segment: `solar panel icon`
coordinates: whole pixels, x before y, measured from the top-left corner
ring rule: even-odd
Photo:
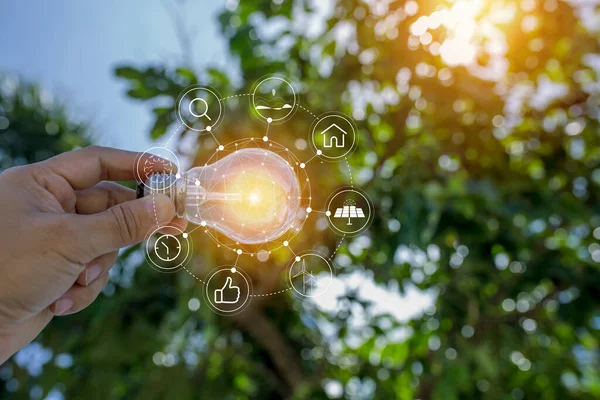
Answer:
[[[347,225],[352,225],[352,219],[361,218],[366,218],[362,208],[356,206],[355,200],[348,199],[344,201],[344,202],[342,207],[336,209],[334,214],[334,218],[341,218],[348,219]]]

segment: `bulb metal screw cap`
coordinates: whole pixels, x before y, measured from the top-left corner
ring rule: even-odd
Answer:
[[[137,185],[136,192],[138,199],[149,195],[158,194],[166,195],[172,199],[176,208],[177,216],[181,218],[185,217],[185,201],[187,189],[186,188],[186,180],[187,176],[185,173],[178,179],[175,174],[155,173],[150,176],[145,183],[141,182]]]

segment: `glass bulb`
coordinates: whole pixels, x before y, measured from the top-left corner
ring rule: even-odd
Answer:
[[[301,202],[301,189],[294,169],[285,159],[273,152],[257,148],[247,148],[235,151],[213,164],[193,168],[178,178],[172,174],[153,174],[144,185],[143,195],[158,193],[166,194],[174,200],[179,217],[184,217],[190,222],[212,228],[238,242],[246,244],[261,244],[277,239],[297,223],[303,217],[300,206]]]

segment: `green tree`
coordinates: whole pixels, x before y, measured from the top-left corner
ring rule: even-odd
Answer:
[[[87,124],[74,122],[68,116],[63,105],[56,102],[48,91],[42,90],[33,84],[21,81],[16,77],[9,75],[0,75],[0,171],[15,165],[21,165],[41,161],[60,153],[90,144],[91,138],[90,130]]]
[[[204,307],[192,313],[186,305],[190,297],[201,297],[202,286],[187,274],[159,275],[142,262],[137,247],[125,251],[106,296],[88,312],[56,322],[41,338],[42,345],[73,356],[74,365],[66,370],[47,365],[38,379],[10,364],[23,387],[39,384],[47,390],[59,380],[66,398],[326,398],[330,397],[424,399],[495,398],[600,398],[599,361],[600,216],[597,205],[599,193],[597,31],[574,5],[551,0],[498,3],[370,2],[338,0],[330,16],[321,21],[322,8],[305,1],[246,0],[225,10],[218,18],[232,53],[238,61],[241,79],[234,82],[223,70],[121,66],[115,73],[129,83],[128,95],[145,103],[161,99],[151,137],[159,138],[175,129],[174,101],[182,89],[197,82],[215,87],[223,97],[250,92],[253,82],[267,73],[283,73],[300,84],[300,104],[316,114],[336,110],[354,116],[360,128],[360,146],[349,161],[356,180],[374,199],[377,215],[368,235],[348,241],[337,251],[336,263],[340,279],[357,273],[394,293],[410,292],[412,287],[430,291],[436,303],[412,320],[404,321],[377,312],[378,304],[361,298],[359,288],[349,288],[330,313],[288,294],[256,298],[247,311],[235,318],[217,317]],[[263,134],[265,126],[251,116],[247,101],[227,101],[226,117],[217,134],[220,142]],[[348,181],[345,165],[310,164],[315,204],[324,204],[327,192]],[[280,278],[290,255],[280,251],[258,269],[247,263],[258,289],[267,293],[285,285]],[[200,276],[216,265],[231,263],[233,255],[221,251],[202,233],[193,237],[199,251],[190,267]],[[313,117],[302,109],[290,120],[269,135],[290,148],[308,134]],[[339,238],[319,230],[312,218],[294,242],[294,248],[310,249],[316,236],[332,252]],[[195,163],[203,163],[215,146],[213,138],[201,137]],[[178,141],[183,148],[191,134],[184,131]]]

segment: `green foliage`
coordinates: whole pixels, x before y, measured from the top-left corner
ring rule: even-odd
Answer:
[[[371,280],[395,294],[429,289],[436,305],[407,321],[377,312],[377,302],[363,300],[357,287],[349,287],[331,313],[286,294],[255,299],[244,315],[229,319],[213,315],[204,307],[192,313],[186,305],[190,297],[201,297],[202,286],[185,273],[165,277],[150,270],[135,247],[122,255],[106,296],[81,315],[55,322],[40,340],[45,346],[74,356],[74,366],[65,370],[47,364],[42,378],[30,377],[11,363],[23,387],[39,384],[47,390],[61,380],[67,398],[326,398],[338,384],[346,398],[451,399],[600,398],[599,362],[600,298],[600,251],[598,101],[595,85],[599,77],[593,61],[599,50],[594,32],[583,25],[570,4],[551,1],[507,3],[515,10],[511,21],[491,22],[500,13],[490,1],[474,17],[477,26],[487,21],[501,32],[507,44],[505,53],[493,54],[494,40],[483,31],[473,36],[475,62],[454,66],[447,61],[469,47],[442,55],[432,47],[453,37],[453,27],[429,28],[430,38],[410,33],[419,18],[440,9],[439,2],[416,2],[373,2],[372,7],[356,0],[340,0],[318,35],[292,27],[302,14],[313,14],[309,1],[245,0],[219,16],[222,32],[240,66],[241,80],[237,87],[225,72],[210,68],[200,74],[185,68],[121,66],[115,74],[128,82],[129,96],[140,101],[162,99],[151,134],[154,139],[173,133],[175,100],[184,87],[197,83],[214,86],[223,97],[249,92],[254,81],[267,73],[286,74],[299,83],[301,104],[316,114],[336,110],[355,116],[360,130],[360,147],[349,161],[357,184],[369,191],[378,212],[368,236],[349,241],[337,251],[338,278],[362,274],[364,286]],[[220,142],[264,134],[264,124],[252,117],[246,98],[227,100],[226,117],[216,134]],[[345,165],[310,163],[314,204],[323,204],[330,190],[348,181]],[[290,254],[275,252],[268,263],[243,265],[253,275],[255,288],[268,292],[284,286],[280,279]],[[198,276],[235,258],[221,251],[203,234],[194,236],[197,253],[193,267]],[[299,110],[291,121],[271,128],[270,137],[290,147],[308,136],[312,115]],[[294,249],[308,249],[322,244],[333,250],[338,238],[319,230],[311,219],[293,243]],[[211,137],[200,137],[196,164],[204,163],[216,145]],[[561,88],[561,95],[540,92],[549,81]],[[492,79],[483,75],[504,64],[506,71]],[[278,21],[279,31],[269,34],[261,28]],[[349,25],[350,35],[333,34]],[[391,301],[390,293],[377,300]],[[26,398],[26,388],[16,394]]]
[[[0,131],[0,171],[15,165],[21,165],[40,161],[60,153],[84,146],[90,142],[89,130],[86,124],[74,123],[68,117],[63,106],[56,103],[49,92],[43,91],[31,83],[20,82],[16,77],[8,76],[0,76]]]

